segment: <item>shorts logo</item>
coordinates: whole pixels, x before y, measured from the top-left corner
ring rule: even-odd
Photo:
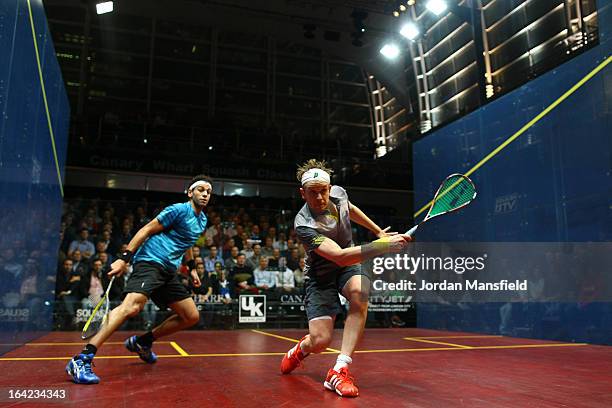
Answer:
[[[261,323],[266,322],[266,295],[240,295],[239,302],[239,323]]]
[[[145,282],[142,282],[141,287],[142,288],[144,288]]]

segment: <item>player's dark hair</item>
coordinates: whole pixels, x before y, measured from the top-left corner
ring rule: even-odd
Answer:
[[[212,185],[213,183],[213,181],[211,177],[207,175],[203,174],[201,174],[194,176],[191,180],[189,184],[190,185],[198,181],[205,181]]]
[[[301,184],[302,177],[304,173],[313,168],[317,168],[323,170],[331,175],[333,171],[329,166],[327,162],[323,160],[310,159],[301,165],[299,165],[296,174],[297,179]]]

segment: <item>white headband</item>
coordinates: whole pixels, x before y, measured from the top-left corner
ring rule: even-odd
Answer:
[[[188,188],[187,192],[191,191],[197,187],[201,185],[205,186],[206,185],[210,185],[210,183],[208,181],[200,180],[195,182]]]
[[[309,182],[317,181],[329,184],[330,182],[330,174],[325,171],[321,169],[316,168],[312,168],[304,173],[301,179],[302,186]]]

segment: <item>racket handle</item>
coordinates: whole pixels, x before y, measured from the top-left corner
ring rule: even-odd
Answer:
[[[413,236],[413,235],[416,231],[418,227],[418,224],[416,225],[406,232],[406,235]]]

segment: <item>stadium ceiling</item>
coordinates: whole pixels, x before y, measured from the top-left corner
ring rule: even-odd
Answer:
[[[122,13],[153,18],[157,17],[184,23],[218,28],[229,31],[254,33],[284,40],[288,40],[321,49],[324,53],[358,64],[388,88],[389,92],[396,97],[403,106],[410,106],[403,62],[391,63],[382,59],[379,50],[384,42],[397,35],[397,20],[385,10],[390,1],[376,0],[261,0],[255,1],[231,0],[116,0],[115,10]],[[365,12],[367,16],[362,20],[365,28],[361,38],[363,46],[353,46],[354,38],[351,34],[357,31],[354,12]],[[59,6],[81,4],[95,7],[95,1],[69,0],[45,0],[45,4]],[[312,38],[305,38],[305,25],[314,26]]]

